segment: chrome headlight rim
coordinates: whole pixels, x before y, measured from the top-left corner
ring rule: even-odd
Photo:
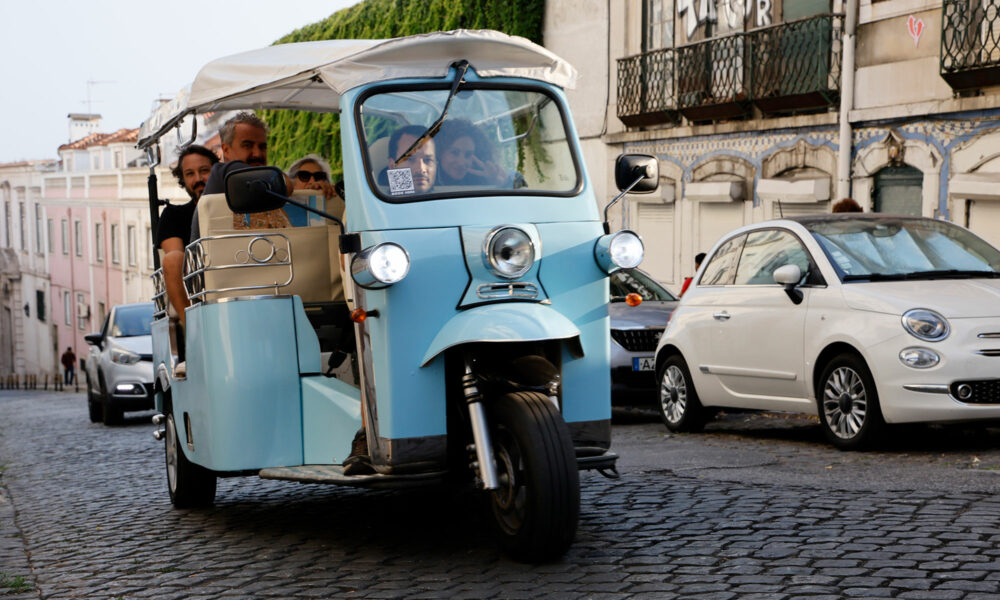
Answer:
[[[482,250],[484,262],[490,271],[495,275],[502,278],[512,280],[519,279],[528,273],[534,265],[537,257],[535,244],[530,235],[523,229],[514,225],[501,225],[490,230],[485,237]],[[523,242],[526,243],[529,254],[529,260],[523,265],[512,271],[505,271],[501,265],[502,258],[499,258],[494,250],[494,244],[500,235],[506,231],[515,232],[523,237]]]
[[[624,229],[617,232],[605,234],[598,239],[594,247],[595,258],[600,268],[610,275],[622,269],[630,269],[638,267],[644,258],[644,245],[640,236],[632,230]],[[633,260],[623,260],[623,255],[621,251],[621,244],[633,239],[638,245],[635,249]]]
[[[408,274],[412,262],[409,254],[403,246],[395,242],[382,242],[364,249],[353,257],[351,264],[351,272],[352,278],[356,284],[365,289],[381,289],[402,281]],[[376,269],[372,269],[372,258],[391,250],[397,250],[401,253],[404,263],[400,273],[395,276],[389,277],[378,273]]]
[[[950,324],[944,316],[937,312],[930,309],[922,308],[914,308],[903,313],[901,320],[902,325],[905,331],[914,337],[923,341],[930,342],[939,342],[945,340],[950,334]],[[929,335],[918,331],[912,324],[913,321],[919,321],[921,320],[928,322],[936,321],[940,330],[937,334]]]

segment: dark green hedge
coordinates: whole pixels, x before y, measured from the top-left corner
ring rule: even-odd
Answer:
[[[334,39],[377,39],[399,37],[414,34],[455,29],[494,29],[541,43],[545,0],[366,0],[350,8],[339,11],[322,21],[305,26],[280,39],[276,43],[285,43]],[[263,111],[263,117],[270,126],[269,157],[271,163],[284,168],[305,154],[315,152],[328,158],[337,178],[341,172],[341,159],[339,117],[335,115],[288,111]]]

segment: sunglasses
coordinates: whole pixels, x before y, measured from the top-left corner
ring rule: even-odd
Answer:
[[[301,182],[305,183],[310,181],[310,179],[317,181],[327,181],[327,176],[324,171],[312,172],[310,171],[300,170],[296,172],[295,177]]]

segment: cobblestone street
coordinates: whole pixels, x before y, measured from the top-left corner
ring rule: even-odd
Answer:
[[[380,492],[239,478],[221,480],[214,509],[181,512],[169,506],[161,443],[154,440],[147,412],[113,429],[87,422],[84,395],[3,391],[0,402],[0,597],[20,598],[643,598],[766,599],[881,597],[942,600],[1000,598],[1000,474],[1000,434],[995,430],[921,429],[873,454],[845,454],[827,447],[809,419],[769,419],[763,416],[728,415],[702,435],[672,436],[649,416],[617,415],[615,450],[622,455],[620,481],[584,472],[581,520],[576,543],[562,561],[537,567],[508,561],[493,543],[477,494],[462,489]],[[10,583],[19,576],[31,590]]]

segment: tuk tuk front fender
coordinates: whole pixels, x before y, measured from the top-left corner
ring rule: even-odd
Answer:
[[[426,366],[440,353],[454,346],[474,342],[499,342],[565,340],[573,356],[582,357],[583,353],[579,329],[566,317],[549,306],[537,303],[517,302],[507,302],[479,306],[461,311],[445,323],[433,340],[423,357],[421,366]]]

